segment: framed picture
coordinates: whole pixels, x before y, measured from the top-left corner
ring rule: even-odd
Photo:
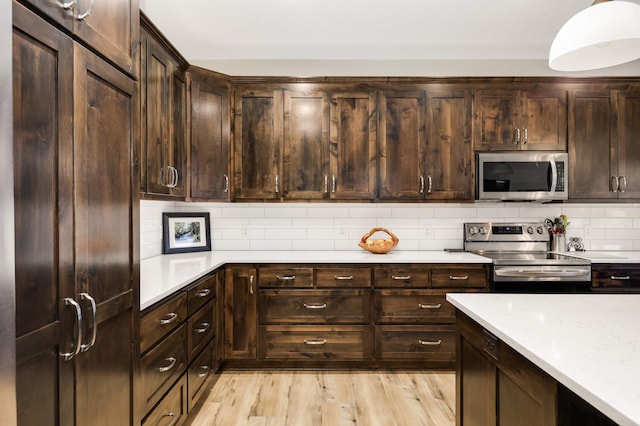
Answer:
[[[163,213],[163,254],[180,253],[202,251],[211,251],[210,228],[210,220],[208,212],[198,213],[185,213]]]

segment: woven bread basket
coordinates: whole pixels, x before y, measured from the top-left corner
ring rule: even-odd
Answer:
[[[358,244],[362,248],[372,253],[379,254],[384,254],[389,252],[395,248],[398,245],[399,241],[398,237],[388,230],[381,227],[375,227],[363,236]],[[370,239],[371,236],[377,232],[384,232],[390,236],[390,238],[384,239]]]

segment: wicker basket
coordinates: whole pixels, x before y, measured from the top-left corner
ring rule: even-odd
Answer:
[[[362,237],[358,245],[364,249],[372,253],[379,254],[384,254],[389,252],[397,246],[399,241],[398,237],[388,230],[380,227],[377,227],[372,229]],[[379,231],[387,233],[391,238],[384,239],[368,240],[372,235]]]

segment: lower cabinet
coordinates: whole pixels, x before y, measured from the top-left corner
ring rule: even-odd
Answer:
[[[143,426],[170,425],[178,425],[184,423],[188,413],[187,400],[187,376],[183,374],[161,401],[146,417],[142,424]]]
[[[592,292],[599,293],[640,293],[640,264],[592,264]]]

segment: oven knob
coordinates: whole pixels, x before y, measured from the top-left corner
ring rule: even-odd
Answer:
[[[482,235],[488,234],[487,233],[487,229],[483,226],[482,225],[479,229],[479,233]]]
[[[477,228],[475,227],[470,227],[468,230],[469,234],[471,235],[475,235],[477,232]]]
[[[538,234],[542,235],[544,232],[543,228],[540,226],[538,226],[537,229],[536,228]]]
[[[529,234],[533,234],[534,232],[533,228],[530,226],[528,227],[527,228],[527,233]]]

